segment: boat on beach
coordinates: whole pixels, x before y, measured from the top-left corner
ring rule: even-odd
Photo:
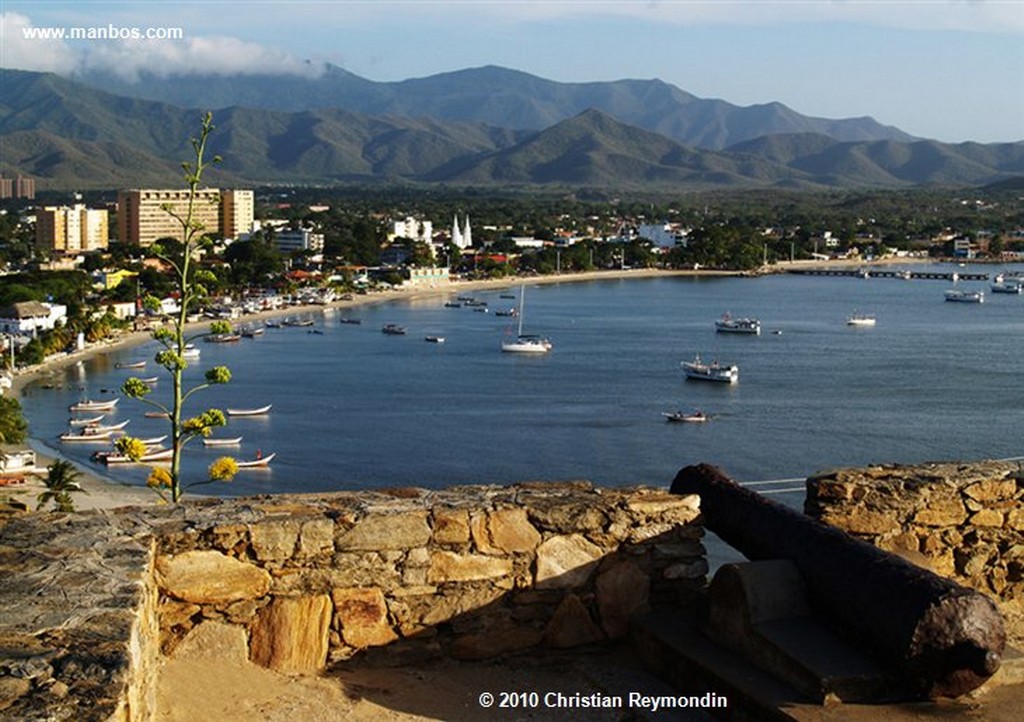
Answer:
[[[267,414],[272,407],[272,403],[262,407],[245,409],[237,409],[227,408],[226,413],[230,416],[254,416]]]
[[[705,422],[709,420],[710,416],[699,410],[689,413],[680,411],[668,412],[662,412],[663,417],[670,422],[699,423]]]
[[[239,436],[240,437],[228,438],[203,438],[203,445],[207,447],[238,446],[241,442],[243,437]]]
[[[728,312],[715,322],[716,332],[753,335],[760,335],[761,331],[761,323],[758,319],[748,317],[738,318],[734,318]]]
[[[681,365],[687,378],[691,379],[727,383],[734,383],[738,381],[739,370],[738,366],[723,364],[716,360],[710,363],[703,362],[698,353],[692,362],[683,361]]]

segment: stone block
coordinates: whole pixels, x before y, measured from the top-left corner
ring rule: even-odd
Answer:
[[[389,622],[387,603],[380,588],[348,588],[332,590],[331,595],[343,640],[347,645],[360,649],[387,644],[398,639]]]
[[[268,572],[256,566],[225,555],[216,551],[192,551],[172,556],[158,556],[156,563],[158,585],[168,595],[180,600],[201,604],[217,604],[257,598],[268,593],[271,583],[271,578]]]
[[[913,521],[918,524],[934,527],[949,526],[957,526],[963,523],[967,517],[967,512],[960,498],[937,498],[930,501],[928,507],[920,509],[914,513]]]
[[[629,618],[634,614],[647,608],[650,595],[650,579],[634,561],[627,560],[612,565],[600,572],[595,584],[597,607],[603,630],[611,638],[622,638],[628,630]]]
[[[668,566],[663,570],[662,575],[664,579],[673,580],[687,579],[692,580],[700,579],[707,575],[709,569],[707,561],[702,559],[687,563],[680,563]]]
[[[1010,510],[1007,516],[1007,525],[1012,529],[1016,531],[1024,531],[1024,506],[1020,506]]]
[[[488,527],[491,544],[499,550],[507,552],[531,552],[541,543],[542,539],[541,535],[528,519],[526,510],[521,508],[497,509],[488,515]]]
[[[568,594],[559,605],[552,616],[544,632],[544,642],[549,646],[559,648],[568,648],[601,641],[605,638],[600,628],[595,624],[588,611],[578,596],[574,594]]]
[[[499,555],[502,551],[494,547],[491,542],[487,522],[487,516],[485,512],[481,511],[470,515],[469,524],[472,540],[476,550],[482,554],[493,555]]]
[[[250,644],[252,662],[286,674],[316,674],[323,670],[327,660],[329,631],[331,616],[331,599],[326,594],[307,597],[286,598],[278,597],[260,611],[252,629]]]
[[[586,584],[604,553],[602,549],[578,534],[551,537],[537,548],[535,581],[538,588],[542,589],[579,587]]]
[[[307,557],[315,556],[324,553],[332,552],[334,548],[334,541],[335,523],[329,519],[314,519],[303,522],[300,529],[298,548],[297,552],[300,556]]]
[[[453,642],[449,650],[450,655],[455,659],[468,660],[479,660],[521,651],[538,646],[544,637],[541,630],[509,624],[502,628],[494,628],[478,633],[463,635]]]
[[[471,537],[468,511],[459,509],[435,509],[433,516],[433,541],[437,544],[464,544],[469,542]]]
[[[510,575],[514,569],[511,560],[472,554],[461,554],[445,551],[432,552],[427,578],[428,582],[432,584],[439,584],[447,582],[461,582],[492,579]]]
[[[900,532],[900,524],[893,514],[882,511],[872,510],[859,506],[841,512],[833,510],[826,511],[821,518],[823,522],[853,534],[874,535],[882,535]]]
[[[1004,520],[1004,516],[1002,512],[994,509],[982,509],[970,517],[969,523],[976,527],[982,527],[999,528],[1003,526]]]
[[[251,546],[257,558],[262,561],[283,561],[291,558],[297,546],[300,526],[298,521],[293,519],[284,520],[264,521],[253,524],[250,528]]]
[[[193,661],[204,660],[211,660],[223,663],[243,665],[248,662],[249,656],[248,642],[245,629],[242,627],[215,621],[204,621],[190,630],[173,652],[172,659]]]
[[[432,534],[428,521],[428,511],[412,511],[389,514],[372,514],[363,518],[338,538],[336,548],[340,551],[363,551],[404,550],[426,545]]]
[[[963,493],[972,499],[982,502],[987,502],[1014,499],[1017,489],[1017,481],[1011,477],[1003,479],[983,479],[965,487]]]

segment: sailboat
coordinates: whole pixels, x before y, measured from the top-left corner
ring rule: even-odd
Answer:
[[[553,347],[551,340],[538,335],[524,335],[523,330],[523,320],[524,316],[523,309],[525,290],[525,285],[520,292],[518,319],[518,329],[517,336],[513,339],[504,340],[501,345],[502,352],[521,353],[548,353]]]

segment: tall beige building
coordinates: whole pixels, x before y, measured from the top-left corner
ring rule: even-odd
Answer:
[[[47,206],[37,212],[36,229],[36,242],[39,247],[58,253],[72,254],[106,249],[108,245],[108,212],[104,209],[89,209],[79,203],[72,207],[63,207]]]
[[[168,237],[182,240],[182,226],[167,209],[183,218],[187,212],[189,191],[185,190],[134,189],[118,192],[118,240],[123,243],[150,246],[159,239]],[[193,215],[194,220],[200,224],[203,233],[220,234],[221,194],[218,189],[199,189],[196,194]]]
[[[252,190],[223,190],[221,194],[221,222],[220,227],[221,235],[225,238],[238,239],[241,235],[252,233],[254,218],[254,194]]]

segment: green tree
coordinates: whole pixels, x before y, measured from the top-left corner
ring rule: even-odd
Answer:
[[[61,512],[73,512],[75,508],[71,494],[80,492],[86,493],[77,480],[80,474],[70,462],[58,459],[47,467],[47,476],[44,480],[46,489],[37,496],[37,510],[41,510],[48,504],[52,502],[56,511]]]
[[[172,399],[168,406],[145,398],[152,390],[149,384],[136,377],[128,378],[122,386],[123,393],[158,409],[168,417],[171,431],[172,454],[170,470],[155,466],[146,483],[163,499],[178,503],[186,488],[216,481],[229,481],[237,470],[237,463],[229,457],[218,459],[208,468],[208,478],[183,485],[181,477],[181,457],[185,445],[196,437],[208,435],[212,428],[226,425],[226,417],[220,409],[211,409],[190,418],[183,418],[184,403],[195,393],[212,385],[230,382],[230,370],[224,366],[206,370],[204,383],[186,390],[183,383],[183,373],[188,364],[184,356],[187,344],[204,335],[230,332],[230,324],[223,322],[212,323],[208,332],[187,336],[187,318],[191,309],[206,297],[205,283],[216,280],[209,271],[196,270],[198,251],[208,244],[203,225],[196,218],[197,191],[207,168],[206,149],[209,136],[213,131],[212,114],[208,113],[202,119],[200,135],[191,139],[195,161],[182,163],[188,190],[188,200],[183,213],[168,205],[163,208],[181,228],[181,240],[169,245],[171,250],[155,244],[150,250],[171,267],[175,290],[180,300],[180,307],[170,328],[160,327],[153,332],[154,339],[164,348],[156,354],[155,361],[172,376]],[[120,452],[135,460],[141,458],[147,449],[140,439],[123,437],[116,443]],[[146,301],[151,307],[157,300],[149,296]],[[220,158],[215,156],[211,162],[219,162]]]
[[[23,415],[20,402],[15,398],[8,396],[0,396],[0,443],[15,444],[24,442],[27,436],[28,425]]]

